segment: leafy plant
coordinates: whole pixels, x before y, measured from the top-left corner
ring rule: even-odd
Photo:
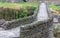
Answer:
[[[30,6],[26,7],[17,9],[7,8],[9,7],[4,7],[0,9],[0,18],[2,18],[6,20],[9,20],[21,18],[32,15],[33,14],[35,9],[37,8],[35,7]]]

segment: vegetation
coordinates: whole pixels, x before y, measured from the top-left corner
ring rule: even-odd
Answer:
[[[53,32],[55,37],[57,37],[59,29],[58,31],[58,28],[54,28],[54,31]]]
[[[16,19],[25,17],[33,14],[34,12],[34,11],[38,5],[39,4],[35,2],[29,3],[31,2],[26,2],[14,3],[1,2],[0,3],[0,18],[2,18],[6,20]],[[49,6],[51,11],[52,11],[53,14],[60,14],[60,6],[55,6],[57,5],[50,4]]]
[[[56,6],[58,5],[51,4],[48,6],[54,10],[60,10],[60,5]]]
[[[60,5],[57,6],[57,5],[50,4],[49,6],[51,11],[52,11],[53,14],[60,14]]]
[[[56,38],[60,36],[60,25],[57,25],[53,27],[53,33]]]
[[[36,9],[37,4],[33,3],[27,3],[29,2],[25,3],[26,2],[22,3],[17,3],[19,4],[15,3],[4,3],[0,2],[0,18],[7,20],[9,20],[21,18],[32,15],[33,14],[35,9]]]
[[[57,5],[50,4],[49,6],[51,11],[52,11],[53,14],[60,14],[60,5],[57,6]],[[60,32],[60,28],[57,24],[57,27],[54,28],[53,31],[54,36],[57,37]]]
[[[37,7],[38,3],[34,2],[30,3],[31,2],[26,2],[14,3],[10,3],[4,2],[0,2],[0,7],[6,7],[13,8],[17,8],[29,6]]]

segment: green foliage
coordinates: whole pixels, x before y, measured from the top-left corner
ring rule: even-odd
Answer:
[[[27,16],[32,15],[33,14],[35,9],[37,8],[32,6],[28,6],[26,7],[27,11]]]
[[[19,14],[19,16],[18,17],[20,18],[28,16],[27,15],[27,11],[25,7],[24,9],[20,9]]]
[[[15,3],[11,3],[7,2],[9,3],[5,2],[0,2],[0,7],[7,7],[11,8],[23,6],[25,7],[28,6],[32,6],[37,7],[38,5],[38,3],[36,2],[25,2]]]
[[[55,38],[58,34],[58,28],[54,28],[54,31],[53,31]]]
[[[5,7],[0,7],[0,18],[2,18],[6,20],[9,20],[21,18],[29,16],[33,14],[35,9],[36,9],[36,7],[28,6],[27,7],[16,9],[9,8]]]
[[[55,10],[60,10],[60,5],[57,6],[53,4],[50,4],[49,7]]]
[[[14,3],[10,3],[4,2],[0,2],[0,18],[2,18],[6,20],[9,20],[21,18],[32,15],[34,12],[34,11],[36,8],[38,4],[36,2],[30,3],[31,2],[26,2]]]

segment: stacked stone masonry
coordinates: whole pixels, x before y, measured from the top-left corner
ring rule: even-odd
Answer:
[[[49,9],[48,9],[48,5],[46,3],[39,3],[39,4],[36,10],[32,16],[26,17],[21,19],[16,19],[11,21],[5,22],[2,26],[6,26],[5,29],[9,30],[8,29],[12,29],[18,26],[20,26],[20,33],[19,34],[20,34],[20,38],[48,38],[49,35],[49,32],[48,31],[49,31],[49,28],[52,26],[53,23],[53,18],[52,15]],[[39,18],[37,17],[39,13],[40,15],[42,14],[42,16],[39,16]],[[45,15],[45,13],[47,14],[48,18],[46,18],[46,16],[44,16]],[[40,13],[39,11],[41,11]],[[14,26],[15,24],[16,26]],[[41,6],[42,6],[42,9]],[[43,9],[43,8],[45,8]],[[46,9],[44,10],[44,9]],[[43,10],[43,12],[42,11]],[[42,17],[44,17],[42,18]],[[43,13],[43,14],[42,13]],[[40,19],[41,19],[41,20]],[[43,19],[43,20],[42,20]],[[9,28],[8,28],[9,27]]]
[[[33,23],[27,24],[20,27],[20,38],[48,38],[49,35],[49,32],[48,31],[49,31],[49,28],[52,26],[53,23],[53,19],[50,13],[50,12],[47,12],[48,13],[49,19],[45,20],[45,21],[34,21]],[[46,6],[46,9],[48,11],[48,7],[47,7],[47,4],[45,3]],[[38,9],[40,6],[39,6]],[[39,5],[40,5],[40,4]],[[44,10],[44,9],[43,9]],[[43,18],[42,18],[43,19]]]

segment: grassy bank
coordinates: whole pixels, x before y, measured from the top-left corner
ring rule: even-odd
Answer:
[[[60,10],[60,5],[57,6],[53,4],[51,4],[48,6],[54,10]]]
[[[56,6],[58,5],[50,4],[49,6],[51,11],[54,15],[59,14],[60,14],[60,5]]]
[[[15,3],[10,3],[4,2],[0,2],[0,7],[4,7],[15,8],[23,7],[28,6],[32,6],[36,7],[38,4],[39,3],[33,2],[34,3],[27,2]]]
[[[7,20],[8,20],[21,18],[32,15],[34,12],[34,11],[38,5],[37,3],[31,3],[27,2],[15,3],[9,3],[3,2],[5,3],[1,2],[0,3],[0,20],[1,18]]]

